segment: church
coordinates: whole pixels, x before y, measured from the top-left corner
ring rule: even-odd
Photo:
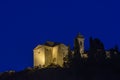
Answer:
[[[50,65],[51,64],[60,65],[58,66],[63,67],[64,62],[64,58],[68,55],[68,46],[66,46],[66,45],[62,43],[58,43],[49,41],[48,40],[45,44],[36,46],[33,51],[33,55],[34,61],[33,60],[34,64],[33,63],[34,67],[38,66],[42,66],[40,67],[44,68]],[[75,37],[74,42],[76,39],[79,45],[80,50],[79,48],[80,52],[79,50],[81,57],[85,57],[88,55],[84,54],[84,39],[83,35],[79,34]],[[74,51],[71,52],[74,54]],[[75,45],[75,42],[74,43]]]

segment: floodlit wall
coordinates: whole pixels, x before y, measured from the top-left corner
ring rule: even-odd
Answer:
[[[38,45],[34,50],[34,66],[48,67],[47,66],[53,63],[54,64],[61,65],[59,66],[63,67],[64,60],[63,59],[68,53],[68,47],[63,44],[59,44],[61,45],[57,45],[53,47],[42,45]]]
[[[44,47],[42,46],[37,46],[34,50],[34,66],[39,66],[43,67],[45,64],[45,54]]]
[[[46,46],[45,47],[45,67],[46,67],[52,63],[52,47]]]
[[[58,60],[57,58],[58,58],[57,54],[58,56],[58,46],[54,46],[56,47],[53,47],[52,58],[52,60],[53,58],[52,63],[57,64]]]
[[[64,57],[68,55],[68,47],[62,44],[60,46],[59,44],[58,55],[58,59],[57,57],[58,63],[61,67],[63,67],[64,59]]]

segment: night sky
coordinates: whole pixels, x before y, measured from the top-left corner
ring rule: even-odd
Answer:
[[[120,46],[120,35],[119,37],[120,31],[120,7],[119,2],[102,0],[77,0],[79,1],[73,0],[67,0],[69,1],[63,0],[38,0],[40,1],[32,0],[27,1],[23,0],[17,0],[13,1],[9,0],[0,0],[0,72],[6,71],[9,70],[16,70],[18,71],[22,70],[27,67],[32,66],[33,62],[33,50],[38,44],[42,44],[46,41],[50,41],[61,42],[67,45],[70,44],[72,48],[73,46],[73,42],[75,37],[78,33],[79,32],[84,35],[85,39],[85,49],[88,50],[89,46],[89,37],[91,36],[94,38],[99,38],[104,44],[106,49],[108,49],[112,47],[117,44]]]

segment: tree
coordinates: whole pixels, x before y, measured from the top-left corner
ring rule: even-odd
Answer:
[[[64,67],[68,67],[67,68],[71,66],[72,64],[72,52],[70,48],[70,44],[68,47],[68,54],[64,59]]]
[[[74,58],[78,59],[79,61],[80,57],[80,47],[77,39],[75,39],[74,50]]]
[[[89,54],[92,61],[97,61],[97,63],[100,62],[100,63],[104,61],[105,59],[105,51],[103,43],[97,38],[93,39],[91,36],[89,40],[90,42],[90,47]]]

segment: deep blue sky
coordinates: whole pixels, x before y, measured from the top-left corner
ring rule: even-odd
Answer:
[[[32,0],[27,1],[23,0],[17,0],[13,1],[9,0],[0,0],[0,72],[9,70],[13,69],[18,71],[23,69],[29,66],[32,66],[33,60],[32,56],[33,54],[32,52],[34,47],[35,47],[39,44],[41,44],[48,40],[53,41],[65,43],[66,45],[69,44],[73,47],[73,42],[74,38],[78,32],[81,32],[85,37],[85,46],[87,50],[89,46],[89,42],[88,40],[90,36],[96,37],[101,39],[100,40],[105,44],[105,48],[108,49],[112,47],[116,44],[120,45],[120,35],[119,37],[120,31],[120,7],[119,2],[102,0],[78,0],[80,1],[72,0],[67,0],[69,1],[63,0],[42,0],[44,1],[38,0],[40,1]]]

